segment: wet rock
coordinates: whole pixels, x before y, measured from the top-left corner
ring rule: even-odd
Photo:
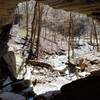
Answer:
[[[30,80],[24,80],[17,82],[13,84],[12,85],[14,93],[15,91],[16,93],[21,91],[29,87],[30,85]]]
[[[30,87],[22,91],[21,92],[20,94],[27,98],[27,99],[30,98],[34,97],[36,95],[33,91],[33,87]]]
[[[22,96],[18,94],[7,92],[2,92],[4,93],[0,94],[0,99],[3,100],[26,100],[25,97]]]
[[[2,88],[3,92],[11,92],[13,90],[11,86],[11,85],[6,86],[6,84],[8,84],[12,82],[10,78],[9,77],[3,82],[2,86],[5,86]]]

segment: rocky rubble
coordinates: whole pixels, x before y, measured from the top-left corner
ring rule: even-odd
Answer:
[[[29,80],[25,80],[21,79],[23,80],[19,80],[13,81],[9,79],[11,78],[8,78],[8,79],[4,81],[2,85],[0,87],[0,99],[5,100],[12,100],[10,99],[15,100],[27,100],[25,99],[29,100],[27,99],[32,98],[36,95],[35,94],[33,91],[33,87],[30,87],[30,81]]]

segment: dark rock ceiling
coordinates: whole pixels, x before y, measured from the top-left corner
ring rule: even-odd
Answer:
[[[83,13],[88,14],[86,15],[91,16],[95,19],[96,19],[100,20],[100,0],[36,0],[42,3],[46,4],[56,9],[63,9],[63,10],[76,12]],[[20,2],[27,1],[25,0],[0,0],[0,23],[4,23],[9,20],[10,20],[13,15],[14,11],[16,7],[16,3],[17,4]]]

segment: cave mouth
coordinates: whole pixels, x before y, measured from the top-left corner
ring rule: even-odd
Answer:
[[[50,11],[46,11],[43,15],[43,9],[42,5],[37,3],[34,7],[30,6],[30,7],[34,8],[31,12],[29,7],[30,3],[25,2],[25,3],[19,5],[16,11],[19,15],[16,19],[14,23],[18,25],[13,25],[13,29],[12,27],[12,23],[4,25],[1,25],[0,38],[0,58],[1,56],[0,63],[1,68],[0,70],[4,79],[6,79],[8,75],[15,83],[11,83],[15,93],[19,93],[20,91],[29,87],[30,82],[31,80],[31,85],[33,85],[36,93],[40,94],[48,91],[53,91],[53,92],[55,96],[50,100],[63,100],[61,99],[66,100],[66,99],[73,100],[76,98],[78,100],[82,99],[82,97],[86,100],[91,97],[94,100],[94,98],[99,97],[95,92],[92,93],[91,91],[96,91],[96,89],[99,89],[99,75],[95,74],[93,75],[95,76],[90,76],[87,78],[84,78],[85,77],[86,77],[91,74],[91,71],[98,70],[100,65],[99,58],[99,46],[100,42],[99,37],[99,28],[96,22],[91,18],[88,19],[86,15],[82,15],[79,13],[68,12],[67,14],[66,12],[59,10],[59,11],[48,7],[44,10],[48,10]],[[4,57],[8,52],[8,44],[13,47],[13,51],[17,57],[16,62],[14,56],[10,59],[11,53],[10,57],[9,55],[4,58]],[[22,71],[22,74],[19,74],[19,77],[23,80],[17,80],[16,75],[15,77],[16,71],[16,63],[18,67],[19,67],[17,71]],[[41,95],[38,97],[37,95],[35,99],[41,100],[41,98],[43,98],[43,100],[47,99],[44,95],[42,96]],[[33,96],[33,92],[28,91],[29,95],[28,94],[24,94],[25,97],[29,96]],[[99,16],[99,12],[93,12],[92,14],[95,18],[95,16]],[[17,10],[21,9],[23,5],[25,9],[21,12],[17,12]],[[59,8],[59,6],[62,8],[63,5],[59,5],[58,7],[54,5],[54,9],[55,7]],[[29,20],[29,16],[32,17],[30,23]],[[14,68],[9,69],[9,65]],[[75,94],[76,90],[79,95]],[[10,43],[8,43],[9,38],[10,39]],[[8,60],[5,58],[9,56]],[[87,1],[92,3],[91,0]],[[49,85],[49,87],[47,83],[51,83]],[[53,5],[51,3],[51,8]],[[25,81],[22,79],[24,77]],[[27,77],[29,79],[26,81]],[[68,84],[64,86],[63,87],[64,84]],[[45,90],[46,86],[48,88]],[[19,82],[17,85],[16,82]],[[61,85],[59,88],[59,84]],[[19,87],[18,89],[15,87]],[[57,78],[54,80],[52,79]],[[57,86],[53,85],[56,84]],[[79,79],[83,78],[85,79]],[[93,94],[93,96],[90,95]],[[63,15],[64,17],[61,16]],[[19,21],[18,23],[16,22]]]

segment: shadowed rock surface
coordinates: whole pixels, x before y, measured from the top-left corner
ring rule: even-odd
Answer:
[[[88,15],[94,17],[92,18],[99,19],[100,21],[100,1],[98,0],[36,0],[42,3],[46,4],[56,9],[62,9],[66,11],[70,11],[84,13]],[[17,4],[24,1],[29,1],[27,0],[0,0],[0,24],[5,24],[10,23],[13,19],[14,11],[16,7]]]
[[[55,96],[52,100],[99,100],[100,98],[100,93],[99,95],[100,91],[100,76],[89,76],[89,77],[82,79],[74,81],[71,83],[67,84],[63,86],[62,85],[61,92],[61,93]]]

